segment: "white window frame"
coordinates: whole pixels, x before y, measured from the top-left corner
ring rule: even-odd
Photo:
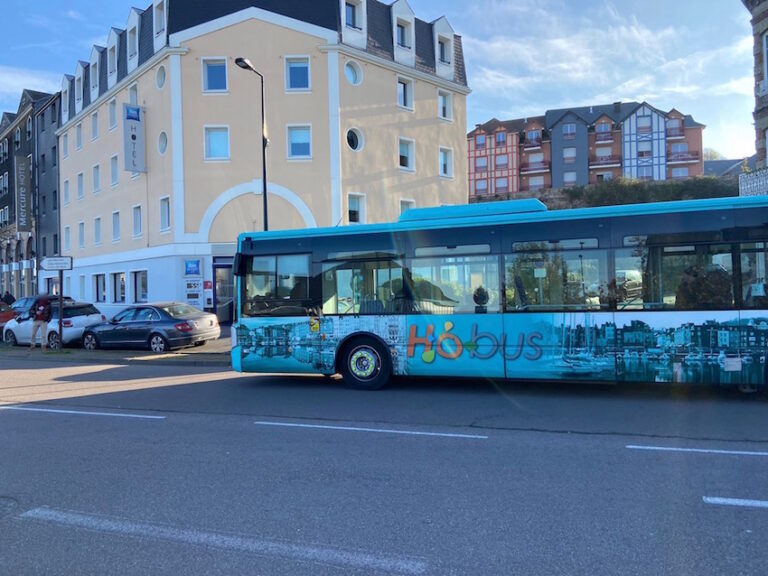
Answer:
[[[158,36],[165,31],[165,0],[160,0],[153,5],[153,25],[154,35]]]
[[[94,111],[91,115],[92,131],[92,141],[96,141],[99,137],[98,111]]]
[[[203,134],[204,140],[203,145],[204,157],[204,161],[214,163],[229,162],[231,158],[231,152],[230,129],[229,125],[203,125]],[[219,130],[221,129],[226,129],[227,143],[227,157],[208,157],[208,130]]]
[[[84,198],[84,172],[79,172],[76,177],[77,193],[77,200],[81,202]]]
[[[84,221],[78,221],[78,250],[85,250],[85,225]]]
[[[119,183],[119,164],[118,155],[115,154],[110,157],[110,187],[115,188]]]
[[[132,270],[130,274],[131,282],[132,300],[134,304],[143,304],[148,302],[149,291],[148,288],[148,269],[142,269],[140,270]],[[145,298],[140,298],[137,290],[138,278],[142,274],[146,277],[147,293]]]
[[[69,225],[65,225],[64,228],[62,251],[65,252],[71,252],[71,230]]]
[[[415,104],[414,91],[414,83],[413,79],[399,75],[397,77],[397,104],[398,108],[413,112]],[[403,103],[400,102],[400,85],[405,84],[405,98]]]
[[[92,165],[92,191],[95,196],[101,191],[100,164],[99,163]]]
[[[397,164],[401,172],[416,173],[416,147],[414,139],[405,137],[398,137],[397,148]],[[400,163],[400,146],[403,142],[407,143],[409,147],[409,166],[402,166]]]
[[[413,22],[401,18],[397,18],[395,24],[395,30],[394,43],[396,47],[402,50],[413,50],[414,44],[414,36],[413,32],[414,26]],[[404,43],[400,43],[398,36],[398,28],[403,27],[403,36]]]
[[[303,123],[299,124],[286,124],[286,145],[287,143],[286,156],[288,161],[310,161],[313,157],[313,132],[311,123]],[[291,155],[291,132],[295,129],[309,129],[309,146],[310,150],[308,155]]]
[[[448,66],[452,64],[452,56],[453,48],[451,39],[447,37],[442,35],[438,35],[437,42],[436,57],[437,63]],[[447,59],[440,58],[440,51],[441,45],[445,46],[445,50]]]
[[[563,174],[563,181],[564,185],[572,184],[576,184],[578,180],[578,176],[577,172],[573,170],[568,170],[570,171],[564,171]],[[566,175],[570,175],[571,173],[573,176],[572,180],[570,180],[566,179]]]
[[[359,222],[347,222],[351,225],[367,224],[367,218],[366,195],[363,193],[353,193],[351,192],[347,194],[347,218],[349,221],[349,200],[353,197],[358,199],[360,208],[359,213],[360,218]]]
[[[65,206],[69,205],[70,201],[70,183],[68,179],[63,180],[63,205]]]
[[[68,158],[69,154],[68,135],[68,133],[66,133],[62,135],[62,143],[61,147],[62,153],[62,158],[64,159]]]
[[[159,198],[159,229],[161,233],[165,233],[170,232],[171,228],[171,220],[170,199],[169,195]],[[163,226],[164,210],[164,205],[166,210],[167,218],[167,225]]]
[[[118,114],[117,113],[117,103],[115,97],[109,101],[108,105],[109,117],[109,130],[110,132],[114,131],[117,127],[118,122],[117,121]]]
[[[226,56],[209,56],[201,58],[201,85],[203,94],[227,94],[229,91],[228,68],[228,61]],[[223,63],[225,72],[225,89],[207,89],[207,73],[206,65],[210,62]]]
[[[76,125],[75,129],[76,139],[76,150],[81,150],[82,148],[82,122],[81,122]]]
[[[120,211],[112,211],[112,243],[116,243],[120,242],[121,233],[120,218]],[[115,227],[115,220],[116,222],[115,216],[117,216],[117,227]]]
[[[102,220],[100,216],[94,217],[94,246],[101,246],[102,242]]]
[[[689,168],[686,166],[678,166],[672,168],[672,178],[690,178],[690,173]],[[685,175],[680,173],[685,172]]]
[[[142,221],[143,217],[140,203],[132,206],[132,238],[137,239],[141,238],[143,234],[143,225]],[[137,225],[136,212],[138,208],[138,234],[136,233]]]
[[[107,60],[108,70],[108,77],[112,76],[117,74],[118,60],[118,48],[117,44],[113,44],[108,46]]]
[[[129,88],[129,104],[133,106],[139,106],[138,89],[138,83],[132,83]]]
[[[129,28],[126,34],[126,45],[128,56],[128,61],[132,61],[138,58],[139,44],[139,33],[138,26],[134,26]]]
[[[302,93],[311,92],[312,88],[311,59],[309,55],[296,54],[294,55],[286,55],[284,59],[285,61],[284,67],[285,79],[285,91],[292,93],[297,92]],[[307,79],[308,83],[307,87],[301,87],[295,88],[290,86],[289,64],[298,62],[305,62],[307,69]]]
[[[453,94],[446,90],[438,89],[438,117],[439,119],[451,122],[453,121]],[[441,97],[446,97],[447,102],[446,107],[448,115],[446,116],[442,114]]]
[[[438,172],[439,176],[443,179],[453,180],[454,176],[454,153],[452,148],[448,147],[440,146],[438,156]],[[443,163],[441,157],[443,153],[447,153],[447,160],[449,165],[447,173],[443,171]]]
[[[408,198],[401,198],[400,201],[400,214],[401,214],[406,211],[406,210],[411,209],[416,207],[416,202],[414,199]],[[408,206],[405,211],[404,209],[403,211],[403,204],[407,204]]]

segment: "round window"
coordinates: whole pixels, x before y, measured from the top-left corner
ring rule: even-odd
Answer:
[[[159,136],[158,143],[158,150],[161,155],[165,154],[167,149],[168,141],[167,135],[165,132],[161,132]]]
[[[361,132],[355,128],[348,130],[347,135],[347,141],[348,145],[352,150],[356,151],[360,151],[363,147],[363,138]]]
[[[164,66],[160,66],[156,74],[156,84],[158,89],[163,89],[166,79],[166,71]]]
[[[348,61],[345,65],[345,73],[346,77],[350,84],[355,85],[359,85],[362,81],[362,71],[360,67],[356,62],[352,61]]]

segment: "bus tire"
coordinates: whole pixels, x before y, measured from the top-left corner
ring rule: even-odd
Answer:
[[[352,340],[346,345],[339,356],[339,366],[345,385],[352,389],[363,390],[379,390],[388,384],[391,373],[391,360],[388,352],[382,344],[373,338],[361,337]]]

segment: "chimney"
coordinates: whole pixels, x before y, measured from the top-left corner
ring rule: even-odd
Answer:
[[[620,112],[621,108],[621,101],[617,101],[619,102],[614,102],[614,106],[613,104],[614,110],[616,112]]]

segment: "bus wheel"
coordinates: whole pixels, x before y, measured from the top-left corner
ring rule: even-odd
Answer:
[[[387,385],[391,374],[391,362],[387,350],[376,340],[369,338],[359,338],[350,342],[344,349],[340,355],[340,370],[345,384],[350,388],[362,390],[378,390]]]

